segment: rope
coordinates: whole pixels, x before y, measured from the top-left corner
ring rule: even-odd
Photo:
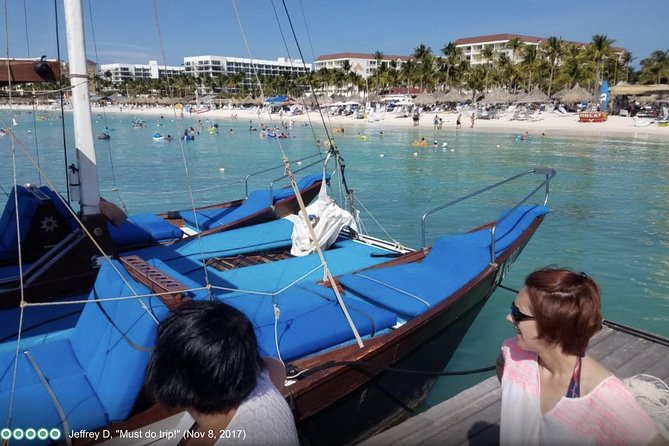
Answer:
[[[117,183],[114,164],[111,147],[111,139],[106,139],[105,141],[109,155],[113,186],[113,191],[115,191],[118,198],[125,213],[127,214],[128,212],[127,208],[120,194]],[[89,10],[89,16],[91,24],[91,31],[96,62],[99,66],[99,58],[93,17],[92,6],[92,2],[88,2]],[[102,113],[105,126],[105,133],[109,133],[109,128],[105,106],[102,102]]]
[[[14,401],[14,391],[16,387],[16,383],[18,371],[18,366],[19,348],[24,317],[24,312],[22,307],[19,312],[19,331],[15,351],[15,358],[12,370],[12,377],[10,398],[8,410],[6,427],[11,425]],[[13,86],[10,68],[8,22],[8,2],[4,2],[4,17],[7,66],[8,92],[9,106],[10,116],[12,116],[12,106],[13,102],[12,89]],[[16,212],[15,221],[17,231],[18,247],[20,297],[21,303],[25,302],[25,296],[23,286],[24,282],[23,265],[21,247],[21,235],[18,212]],[[17,184],[16,155],[16,151],[15,134],[13,126],[4,126],[8,129],[11,136],[12,170],[13,184]],[[16,188],[14,188],[14,206],[18,211],[18,194]],[[8,444],[8,440],[4,440],[2,444]]]
[[[433,307],[430,303],[423,299],[421,297],[411,293],[378,280],[360,273],[357,273],[356,276],[364,278],[384,286],[419,301],[425,305],[429,308]]]
[[[71,199],[69,186],[68,171],[67,143],[66,134],[64,114],[63,74],[62,70],[58,80],[59,88],[61,127],[63,144],[65,189],[67,198],[67,203],[71,203]],[[55,37],[57,53],[57,60],[61,60],[59,31],[58,18],[58,0],[54,0],[55,28],[56,35]]]
[[[197,238],[200,250],[202,262],[202,268],[207,289],[211,290],[211,284],[209,278],[209,273],[206,264],[206,260],[204,256],[204,244],[202,240],[199,224],[196,212],[195,200],[193,192],[192,181],[188,167],[188,162],[183,138],[178,138],[184,169],[187,187],[188,195],[193,213],[196,215],[195,224],[197,231]],[[166,69],[166,59],[164,43],[160,26],[160,21],[158,15],[157,1],[153,0],[152,4],[162,59]],[[181,134],[177,130],[177,119],[176,108],[172,107],[173,118],[175,134]],[[169,75],[167,78],[169,87]],[[213,298],[210,293],[209,298]]]
[[[444,371],[438,372],[423,370],[401,368],[390,366],[385,366],[368,362],[354,361],[330,361],[312,368],[298,371],[287,375],[286,379],[289,380],[301,379],[311,375],[319,371],[330,368],[344,366],[351,366],[357,368],[373,368],[385,371],[418,375],[437,376],[460,376],[467,375],[490,372],[496,369],[496,365],[481,368],[459,371]]]

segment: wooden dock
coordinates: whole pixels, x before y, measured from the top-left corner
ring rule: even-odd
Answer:
[[[424,444],[455,445],[465,444],[472,445],[492,445],[499,444],[499,433],[501,390],[497,377],[494,376],[478,384],[396,426],[369,439],[360,444],[367,446],[408,445]],[[603,330],[592,339],[587,354],[599,361],[617,376],[623,378],[642,373],[653,375],[669,383],[669,339],[634,329],[609,321],[605,321]]]

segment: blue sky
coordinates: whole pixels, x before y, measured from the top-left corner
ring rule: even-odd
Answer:
[[[481,0],[475,1],[421,0],[285,0],[306,61],[311,63],[318,55],[340,52],[382,52],[389,55],[410,55],[421,42],[438,54],[445,44],[458,38],[497,33],[515,33],[542,37],[559,36],[566,40],[589,42],[594,34],[604,34],[633,53],[635,66],[653,51],[669,49],[669,0],[560,0]],[[84,0],[88,58],[99,63],[146,63],[151,60],[170,65],[181,65],[184,56],[211,55],[249,57],[234,11],[232,0]],[[5,0],[8,24],[2,19],[2,57],[6,57],[9,48],[9,57],[56,57],[56,35],[53,2],[48,0]],[[253,58],[299,57],[280,0],[235,0]],[[62,8],[59,4],[61,56],[66,57],[65,29]],[[275,8],[288,45],[286,50],[275,14]]]

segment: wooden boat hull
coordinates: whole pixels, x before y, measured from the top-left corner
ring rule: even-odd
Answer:
[[[457,347],[480,311],[543,219],[538,219],[499,261],[497,266],[490,266],[443,303],[391,333],[368,342],[364,349],[352,346],[295,363],[299,368],[310,368],[332,361],[352,361],[357,365],[327,368],[285,388],[284,394],[293,410],[303,444],[325,445],[346,444],[359,442],[409,417],[428,395],[436,380],[437,374],[444,370]],[[385,367],[425,371],[435,374],[413,374],[384,370]]]

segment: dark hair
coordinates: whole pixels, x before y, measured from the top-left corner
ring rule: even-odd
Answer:
[[[575,355],[584,354],[590,339],[601,328],[600,289],[596,282],[584,273],[578,273],[566,268],[548,267],[535,271],[527,276],[525,284],[536,322],[538,331],[538,338],[561,347],[564,353]]]
[[[257,343],[252,324],[245,315],[235,308],[218,301],[196,301],[186,303],[160,323],[155,347],[147,369],[146,380],[147,389],[161,404],[169,408],[176,407],[193,408],[199,412],[208,414],[222,412],[239,406],[255,387],[258,375],[265,368],[259,355]]]

